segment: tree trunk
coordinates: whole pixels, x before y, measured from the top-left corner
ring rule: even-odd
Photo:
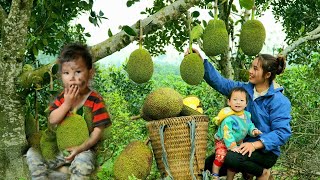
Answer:
[[[26,149],[27,144],[26,140],[24,122],[24,97],[20,97],[17,87],[15,82],[22,70],[22,64],[26,47],[26,39],[28,31],[28,23],[30,19],[32,4],[33,0],[13,0],[11,7],[10,14],[6,15],[5,16],[2,10],[1,16],[6,18],[1,20],[0,28],[1,32],[0,63],[0,141],[0,168],[1,178],[8,180],[23,178],[28,178],[29,171],[28,170],[23,155]]]
[[[5,179],[15,179],[23,177],[27,177],[28,173],[24,160],[23,156],[22,156],[26,149],[27,144],[25,135],[23,105],[22,100],[17,92],[16,88],[14,84],[14,80],[17,75],[16,74],[17,69],[21,69],[20,64],[12,63],[6,62],[8,63],[1,62],[0,73],[0,125],[0,158],[0,172],[2,177],[5,177]]]

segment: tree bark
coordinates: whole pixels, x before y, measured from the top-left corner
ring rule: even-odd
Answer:
[[[25,150],[27,144],[25,135],[24,120],[24,99],[20,97],[15,83],[16,79],[22,70],[22,63],[26,49],[26,40],[28,29],[27,29],[30,18],[32,5],[33,0],[13,0],[12,3],[10,12],[7,18],[2,20],[1,37],[0,58],[0,124],[0,170],[1,176],[5,179],[16,179],[28,177],[29,173],[26,164],[22,155]]]

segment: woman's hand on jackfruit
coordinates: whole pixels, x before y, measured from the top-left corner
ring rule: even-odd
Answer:
[[[199,55],[199,57],[203,60],[202,56],[201,56],[199,51],[197,49],[193,48],[192,49],[193,53],[195,53]],[[190,52],[190,51],[188,47],[185,53],[185,56],[191,53]]]

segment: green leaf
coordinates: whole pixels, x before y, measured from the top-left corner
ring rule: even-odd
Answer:
[[[204,29],[207,25],[207,22],[204,20],[202,20],[203,25]]]
[[[137,36],[137,33],[129,26],[126,25],[122,27],[122,31],[123,29],[128,35],[133,36]]]
[[[193,28],[191,31],[191,39],[194,40],[200,38],[203,33],[203,29],[201,25],[197,24],[199,25],[197,25],[194,27]]]
[[[243,7],[248,10],[252,9],[254,5],[254,0],[239,0],[240,6]]]
[[[234,12],[238,12],[237,8],[233,3],[232,5],[232,11]]]
[[[99,14],[99,16],[104,16],[104,14],[100,9]]]
[[[111,37],[114,35],[112,33],[109,27],[108,32],[108,36]]]
[[[92,34],[88,33],[83,34],[87,37],[91,37],[91,35]]]
[[[214,17],[214,16],[212,12],[213,11],[209,11],[208,13],[213,19]]]
[[[33,46],[32,50],[34,55],[37,56],[38,54],[38,48],[37,50],[36,46]]]
[[[130,7],[135,3],[133,1],[127,1],[126,5],[128,6],[126,7]]]
[[[48,43],[47,39],[42,39],[42,43],[46,46],[48,45]]]
[[[49,72],[45,72],[43,76],[43,80],[44,82],[48,82],[49,84],[50,80],[50,76]]]
[[[191,16],[195,18],[198,17],[199,17],[200,14],[199,11],[193,11],[191,14]]]
[[[96,17],[96,13],[93,11],[91,11],[90,14],[90,16],[95,17]]]
[[[51,71],[53,75],[57,73],[58,71],[58,64],[54,64],[51,69]]]

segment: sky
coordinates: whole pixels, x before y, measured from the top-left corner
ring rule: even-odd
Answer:
[[[141,0],[129,8],[126,5],[127,0],[112,0],[107,3],[103,0],[95,0],[93,8],[95,11],[99,12],[99,10],[103,11],[105,15],[108,19],[102,21],[102,24],[97,28],[88,21],[88,14],[83,14],[74,22],[81,23],[85,28],[85,32],[90,32],[91,36],[87,38],[87,44],[90,46],[101,42],[107,39],[109,34],[107,34],[109,27],[113,34],[120,32],[119,26],[127,25],[131,26],[139,19],[143,19],[147,17],[146,15],[141,15],[140,11],[145,9],[147,7],[152,7],[153,1],[149,0]],[[261,52],[265,53],[274,54],[274,48],[278,48],[286,45],[284,41],[285,35],[282,31],[282,27],[280,23],[276,23],[270,10],[265,12],[262,17],[255,17],[263,23],[267,33],[266,38],[265,44]],[[129,57],[130,53],[134,50],[138,48],[137,42],[134,42],[129,45],[121,50],[100,60],[98,62],[106,65],[111,64],[115,64],[120,65],[125,59]],[[183,58],[183,53],[179,53],[172,47],[166,47],[167,51],[166,55],[161,55],[157,57],[153,57],[154,62],[159,62],[173,64],[177,65],[177,63],[181,64],[180,63]],[[206,11],[200,11],[200,19],[210,20],[211,18]],[[201,56],[205,57],[205,54],[201,52]],[[190,8],[191,12],[196,9]],[[237,1],[233,2],[238,6]]]

